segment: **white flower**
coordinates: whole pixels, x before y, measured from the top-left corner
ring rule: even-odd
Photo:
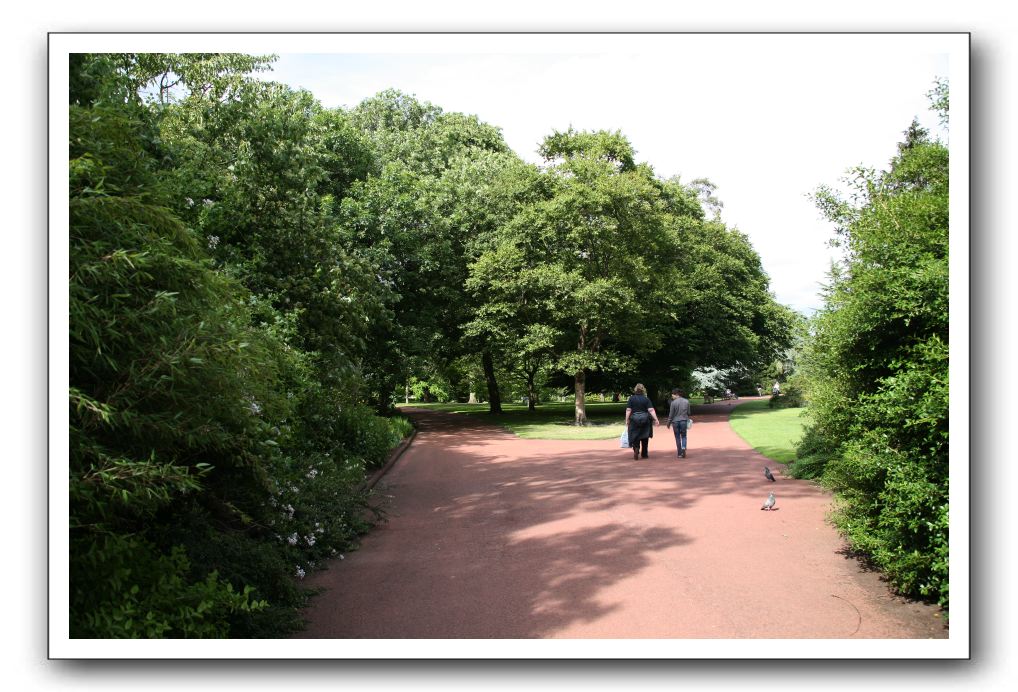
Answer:
[[[290,545],[296,545],[296,544],[298,540],[298,535],[295,531],[291,536],[289,536],[287,540]]]
[[[345,555],[341,554],[338,556],[340,560],[344,560],[344,556]]]
[[[304,570],[301,566],[298,565],[296,569],[296,573],[297,578],[302,579],[304,578],[306,574]]]
[[[314,479],[318,474],[319,473],[317,469],[313,468],[309,470],[309,471],[306,475],[306,477],[310,479]]]
[[[208,238],[208,247],[213,250],[216,249],[221,239],[216,235],[209,235]]]

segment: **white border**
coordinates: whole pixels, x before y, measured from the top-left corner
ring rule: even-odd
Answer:
[[[68,52],[180,52],[317,53],[546,54],[628,52],[664,55],[670,42],[731,42],[734,51],[773,50],[776,38],[807,53],[812,42],[864,41],[868,51],[887,46],[949,53],[951,73],[951,379],[955,395],[951,400],[952,611],[949,640],[793,640],[780,639],[718,640],[342,640],[343,659],[385,659],[389,658],[526,659],[778,659],[791,657],[806,659],[913,659],[966,658],[969,654],[969,423],[968,419],[969,323],[969,133],[968,110],[969,69],[968,36],[960,34],[618,34],[556,34],[51,34],[50,39],[50,459],[50,567],[49,654],[51,658],[222,659],[337,658],[337,646],[330,640],[72,640],[68,638],[67,525],[68,506],[67,439],[68,342],[60,337],[68,329],[66,163],[68,126],[66,112]]]

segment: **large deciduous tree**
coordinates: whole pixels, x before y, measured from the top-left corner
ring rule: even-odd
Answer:
[[[676,256],[676,237],[663,225],[661,196],[649,168],[635,164],[632,145],[619,133],[570,131],[551,134],[540,149],[547,164],[545,193],[524,208],[502,229],[498,242],[476,261],[472,279],[475,293],[490,296],[481,314],[504,315],[501,323],[520,339],[540,339],[529,344],[534,356],[551,351],[542,344],[556,338],[557,367],[572,374],[575,391],[575,423],[585,424],[585,381],[588,371],[625,368],[624,349],[637,354],[654,349],[660,343],[649,315],[656,289],[654,268]],[[544,326],[531,335],[521,329],[523,323]]]
[[[379,171],[357,186],[341,208],[343,229],[353,247],[362,248],[392,293],[393,322],[376,330],[365,368],[377,374],[375,390],[381,407],[388,406],[392,393],[412,377],[411,365],[425,363],[433,373],[449,367],[469,349],[482,358],[493,408],[499,406],[491,345],[477,335],[464,341],[462,329],[471,309],[463,293],[470,253],[499,215],[499,196],[491,193],[491,178],[517,158],[509,152],[498,129],[463,114],[443,112],[440,108],[391,89],[363,102],[352,113],[353,120],[366,132],[380,164]]]
[[[250,82],[236,89],[233,98],[225,102],[191,96],[164,108],[161,133],[175,165],[164,176],[177,191],[173,201],[178,213],[205,237],[211,253],[225,270],[241,279],[255,295],[293,323],[293,346],[317,355],[322,374],[350,382],[351,373],[365,353],[370,324],[386,321],[387,287],[379,283],[367,259],[347,251],[337,230],[336,207],[355,181],[365,178],[373,164],[368,144],[341,112],[324,110],[310,94],[272,83]]]

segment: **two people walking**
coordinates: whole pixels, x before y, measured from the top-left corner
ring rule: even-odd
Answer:
[[[637,384],[627,403],[625,424],[628,431],[629,444],[633,451],[634,459],[648,458],[648,450],[649,438],[653,437],[653,425],[660,425],[655,409],[646,394],[646,387],[642,384]],[[678,458],[686,458],[686,449],[687,432],[689,421],[689,402],[678,388],[672,390],[672,398],[669,408],[669,414],[666,420],[667,427],[671,427],[675,437]]]

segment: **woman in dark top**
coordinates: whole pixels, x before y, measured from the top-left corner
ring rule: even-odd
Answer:
[[[641,458],[648,458],[648,446],[649,438],[653,436],[653,424],[659,424],[656,413],[651,401],[646,395],[646,389],[643,384],[637,384],[634,389],[634,393],[627,402],[626,415],[626,424],[629,434],[629,442],[633,451],[634,459]]]

